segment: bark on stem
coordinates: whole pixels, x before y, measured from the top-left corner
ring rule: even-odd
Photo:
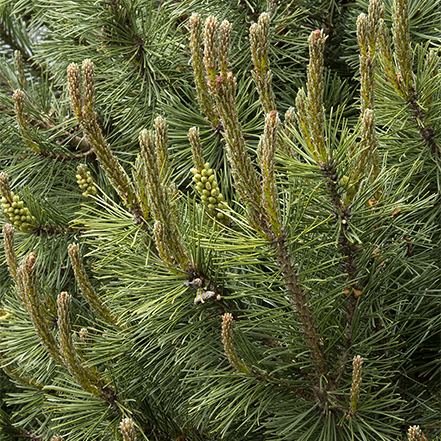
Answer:
[[[272,243],[278,249],[277,260],[278,265],[281,270],[285,280],[285,284],[287,289],[287,293],[295,304],[297,314],[307,343],[310,348],[314,360],[314,364],[318,377],[326,372],[325,359],[321,346],[316,327],[314,325],[311,313],[310,308],[307,304],[307,299],[305,294],[302,290],[299,283],[289,251],[286,241],[286,237],[284,235]]]

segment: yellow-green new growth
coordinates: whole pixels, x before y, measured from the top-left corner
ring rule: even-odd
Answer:
[[[158,156],[154,140],[154,134],[147,130],[142,130],[139,136],[139,141],[141,148],[141,155],[145,172],[145,177],[146,181],[145,186],[147,193],[152,214],[155,220],[154,232],[156,244],[162,260],[169,266],[174,266],[176,262],[184,271],[188,266],[188,257],[179,230],[171,201],[170,192],[169,188],[162,182],[161,175],[158,164]]]
[[[377,140],[375,118],[375,112],[371,109],[366,109],[362,117],[360,152],[360,164],[359,171],[363,173],[368,173],[373,172],[373,177],[377,176],[378,172]]]
[[[219,67],[218,69],[221,75],[225,76],[228,71],[228,59],[230,50],[231,40],[231,36],[232,26],[227,20],[223,20],[219,28],[219,51],[218,49],[219,56],[218,61]]]
[[[225,353],[230,365],[240,372],[249,374],[252,372],[239,357],[236,351],[233,338],[233,316],[229,313],[225,313],[222,317],[222,341],[224,348]]]
[[[374,107],[374,86],[375,88],[374,79],[374,61],[371,57],[369,46],[370,29],[366,14],[360,14],[357,21],[357,34],[360,50],[360,67],[361,85],[360,90],[361,112],[363,115],[365,109]]]
[[[372,59],[376,53],[376,45],[379,34],[380,25],[384,15],[384,7],[380,0],[370,0],[368,10],[368,20],[370,28],[369,41],[369,46],[371,57]]]
[[[161,116],[156,117],[154,122],[155,144],[157,157],[157,161],[158,167],[160,171],[160,175],[161,179],[165,180],[168,176],[169,171],[168,154],[168,128],[167,124],[166,119]]]
[[[215,90],[216,78],[218,59],[218,20],[213,16],[209,16],[206,20],[205,24],[204,37],[204,63],[207,79],[208,89],[211,94],[213,94]]]
[[[71,333],[71,323],[69,318],[71,301],[71,296],[66,292],[61,292],[58,297],[58,325],[59,333],[58,337],[59,343],[59,350],[64,364],[80,386],[86,391],[100,398],[108,403],[111,407],[115,408],[116,395],[113,389],[109,387],[100,375],[98,371],[84,367],[81,361],[73,343]]]
[[[392,11],[392,36],[394,51],[392,52],[389,30],[381,17],[378,20],[378,44],[381,55],[381,61],[384,66],[388,79],[402,98],[407,101],[414,92],[415,88],[412,69],[413,59],[410,36],[409,9],[407,0],[394,0]]]
[[[71,325],[69,316],[71,300],[71,296],[66,292],[61,292],[58,297],[58,326],[59,332],[58,336],[60,353],[62,356],[63,362],[78,383],[86,390],[91,393],[96,394],[97,390],[94,384],[96,377],[91,378],[90,372],[86,372],[86,371],[79,361],[78,356],[73,344],[71,336]]]
[[[190,18],[190,39],[191,61],[193,69],[195,85],[197,95],[197,99],[200,107],[213,128],[217,128],[219,121],[214,101],[208,89],[206,78],[206,73],[204,67],[204,55],[202,47],[203,43],[203,39],[202,20],[200,14],[193,13]]]
[[[257,23],[252,24],[250,28],[250,37],[251,51],[254,68],[252,72],[253,78],[254,79],[264,113],[266,114],[276,109],[275,98],[272,86],[272,73],[268,70],[269,64],[268,57],[269,51],[270,32],[269,34],[270,16],[266,13],[262,13],[259,18]]]
[[[284,133],[291,143],[295,145],[295,138],[293,130],[295,126],[296,116],[294,107],[289,107],[285,114],[284,127]],[[292,147],[286,142],[282,143],[284,153],[291,157],[294,157],[294,153]]]
[[[379,39],[380,29],[382,25],[383,7],[379,0],[370,0],[369,5],[368,15],[360,14],[357,21],[357,37],[360,50],[360,66],[361,88],[360,94],[361,106],[361,116],[364,112],[367,108],[374,109],[375,93],[375,75],[377,44]]]
[[[296,98],[296,105],[297,111],[296,116],[299,129],[303,139],[305,141],[315,160],[318,161],[318,154],[313,145],[311,139],[309,128],[308,111],[309,113],[307,97],[304,88],[299,88]]]
[[[309,47],[309,65],[308,63],[306,94],[303,88],[299,89],[296,97],[297,119],[300,132],[317,164],[321,165],[327,162],[327,158],[324,116],[323,102],[324,84],[324,52],[325,42],[327,38],[321,30],[315,30],[310,35],[308,39]]]
[[[379,23],[378,36],[378,46],[379,52],[381,56],[380,60],[383,65],[387,75],[388,80],[393,84],[395,89],[402,95],[402,93],[397,77],[393,60],[393,56],[391,46],[391,42],[389,30],[383,19],[380,19]]]
[[[327,38],[323,32],[319,30],[315,30],[310,35],[308,39],[309,47],[309,60],[307,76],[308,77],[307,88],[307,95],[308,111],[307,116],[309,132],[311,139],[311,146],[314,156],[317,156],[319,163],[326,163],[327,159],[324,123],[323,95],[324,91],[324,52],[325,42]]]
[[[260,147],[259,156],[259,164],[261,169],[262,179],[262,206],[263,218],[271,225],[268,225],[276,237],[281,237],[283,233],[282,223],[278,213],[278,200],[277,189],[275,179],[275,154],[278,141],[278,134],[281,124],[277,112],[273,110],[266,115],[264,133],[261,138],[259,146]]]
[[[67,71],[68,87],[71,107],[74,112],[75,117],[81,126],[83,125],[83,118],[82,114],[83,104],[82,91],[80,73],[79,67],[76,63],[72,63],[68,66]]]
[[[145,220],[149,218],[150,208],[148,199],[147,190],[145,184],[147,182],[146,175],[146,171],[144,167],[142,157],[138,154],[135,162],[135,166],[133,171],[134,183],[140,202],[141,209]]]
[[[362,370],[363,358],[358,355],[353,358],[353,369],[352,382],[350,396],[349,410],[352,415],[357,412],[357,406],[359,399],[361,380],[362,382]]]
[[[358,145],[358,150],[354,156],[354,169],[351,179],[348,178],[349,184],[345,203],[349,204],[357,192],[362,178],[369,175],[374,179],[378,174],[378,163],[376,129],[374,107],[375,109],[375,72],[377,61],[377,43],[381,46],[381,40],[385,35],[381,36],[383,9],[382,4],[377,0],[370,0],[368,15],[360,14],[357,21],[357,36],[360,49],[360,103],[361,129],[360,131],[361,141]]]
[[[14,109],[16,116],[17,123],[19,130],[20,134],[27,144],[33,149],[36,154],[40,154],[41,150],[39,146],[33,141],[29,132],[26,119],[24,112],[24,93],[18,89],[13,93]]]
[[[26,81],[24,71],[24,67],[23,58],[21,53],[19,50],[15,50],[17,51],[14,51],[14,58],[15,66],[17,71],[18,77],[20,84],[24,91],[25,88],[26,90]]]
[[[216,82],[216,92],[215,96],[222,124],[224,128],[224,135],[226,143],[227,158],[231,167],[231,172],[233,176],[237,190],[240,196],[248,204],[250,222],[253,227],[260,230],[260,223],[259,219],[261,210],[261,191],[257,174],[254,168],[250,157],[248,154],[241,124],[239,119],[236,101],[236,81],[232,72],[228,72],[226,79],[218,75]]]
[[[413,88],[412,59],[412,51],[410,37],[410,28],[409,21],[408,0],[394,0],[393,4],[392,23],[392,33],[394,48],[394,54],[400,76],[399,83],[406,99]]]
[[[52,334],[45,316],[46,314],[41,301],[38,295],[37,289],[35,269],[35,257],[34,253],[30,253],[25,263],[18,268],[16,278],[18,287],[21,293],[20,298],[31,319],[37,334],[40,339],[41,343],[55,360],[62,363],[62,358],[60,355],[55,339]]]
[[[127,174],[112,151],[102,132],[97,120],[96,114],[94,109],[95,101],[94,66],[90,59],[85,59],[82,64],[82,90],[80,83],[80,74],[78,65],[74,63],[70,64],[67,71],[69,93],[72,108],[78,121],[84,130],[90,144],[91,144],[101,166],[105,172],[108,178],[128,209],[135,215],[139,210],[139,199],[134,187]]]
[[[79,250],[78,244],[70,244],[68,247],[68,252],[74,273],[75,278],[83,295],[95,313],[99,315],[104,320],[111,325],[117,325],[117,320],[108,308],[103,304],[92,286],[85,270]]]

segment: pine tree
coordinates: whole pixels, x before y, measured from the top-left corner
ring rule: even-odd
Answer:
[[[436,0],[268,1],[80,0],[2,0],[0,12],[1,223],[0,310],[0,440],[238,440],[344,441],[349,440],[436,440],[440,435],[440,270],[441,110],[440,3]]]

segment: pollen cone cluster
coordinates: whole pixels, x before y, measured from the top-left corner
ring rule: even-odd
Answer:
[[[78,185],[83,191],[82,195],[86,197],[92,195],[92,196],[96,195],[97,191],[93,179],[90,174],[90,173],[87,169],[87,165],[82,164],[77,167],[77,172],[78,172],[76,176]]]
[[[3,211],[5,215],[13,226],[17,228],[18,230],[27,232],[32,230],[34,227],[34,222],[35,218],[31,215],[27,207],[25,207],[23,202],[18,195],[15,195],[10,189],[6,173],[0,173],[0,191],[2,196],[1,203]]]
[[[214,170],[210,167],[210,163],[207,162],[202,169],[192,168],[191,171],[194,175],[192,180],[196,185],[197,190],[201,196],[201,200],[208,208],[211,215],[216,216],[216,219],[223,220],[225,216],[221,211],[226,211],[228,208],[227,204],[224,202],[224,198],[218,187],[215,176]]]

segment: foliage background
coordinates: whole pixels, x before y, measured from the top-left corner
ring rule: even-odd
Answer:
[[[356,255],[363,272],[363,293],[354,316],[353,337],[338,388],[332,398],[338,407],[327,412],[317,400],[304,399],[292,392],[296,388],[313,395],[326,379],[314,375],[308,349],[286,294],[274,249],[251,228],[231,175],[221,134],[213,130],[197,105],[189,48],[189,16],[194,12],[231,21],[233,28],[230,67],[238,81],[238,109],[250,154],[255,157],[265,120],[250,73],[252,66],[248,29],[263,11],[272,12],[270,64],[279,115],[296,105],[297,90],[307,85],[308,35],[317,28],[326,30],[324,97],[328,145],[337,163],[337,177],[349,176],[354,166],[351,146],[359,141],[359,48],[356,35],[357,16],[368,9],[368,1],[197,1],[117,0],[101,1],[0,0],[0,49],[1,169],[8,174],[10,184],[36,218],[37,229],[31,233],[16,231],[15,246],[19,263],[33,250],[38,261],[38,288],[52,332],[57,335],[57,296],[62,290],[72,294],[73,339],[85,362],[109,378],[118,396],[118,411],[81,388],[64,367],[54,361],[41,345],[28,314],[19,301],[3,257],[0,268],[0,297],[2,317],[0,352],[5,373],[0,374],[0,439],[49,439],[57,433],[70,440],[122,438],[119,427],[122,417],[133,418],[143,439],[334,440],[404,440],[408,425],[421,425],[428,440],[440,435],[440,328],[439,263],[440,162],[439,149],[441,90],[439,54],[441,5],[437,0],[408,0],[415,83],[426,123],[433,127],[438,153],[427,147],[407,103],[385,79],[384,71],[377,72],[375,110],[381,171],[374,181],[365,180],[351,209],[353,242],[365,251]],[[179,190],[177,206],[182,237],[195,268],[222,289],[222,300],[193,305],[196,292],[185,284],[190,275],[169,269],[154,253],[153,239],[133,220],[93,153],[80,158],[74,156],[85,152],[71,139],[84,136],[70,108],[66,76],[67,65],[89,58],[94,62],[96,74],[96,109],[105,137],[130,177],[139,151],[138,134],[144,128],[151,129],[158,114],[168,118],[171,179]],[[322,171],[312,160],[299,132],[295,131],[296,157],[279,154],[277,161],[279,208],[302,288],[308,294],[316,325],[324,345],[331,378],[336,378],[346,324],[345,277],[338,242],[341,232]],[[232,226],[220,227],[208,221],[191,183],[192,154],[186,133],[193,126],[199,127],[205,159],[214,167],[231,209]],[[79,291],[66,249],[70,243],[78,242],[86,270],[101,299],[126,328],[111,327],[95,314]],[[41,147],[37,156],[21,136],[14,113],[13,90],[24,88],[13,60],[15,50],[23,57],[26,82],[25,111],[32,140]],[[231,311],[235,317],[234,340],[242,359],[255,370],[253,379],[235,371],[225,356],[221,338],[221,315]],[[352,381],[351,359],[360,353],[365,361],[358,414],[348,416],[341,409],[347,409]],[[78,163],[86,163],[99,190],[95,199],[83,197],[76,181]],[[373,211],[368,203],[380,187],[385,193],[384,202]],[[384,20],[391,29],[393,0],[386,0]],[[81,341],[79,330],[87,327],[89,338]],[[372,258],[378,247],[385,265]],[[428,61],[429,50],[437,56]]]

